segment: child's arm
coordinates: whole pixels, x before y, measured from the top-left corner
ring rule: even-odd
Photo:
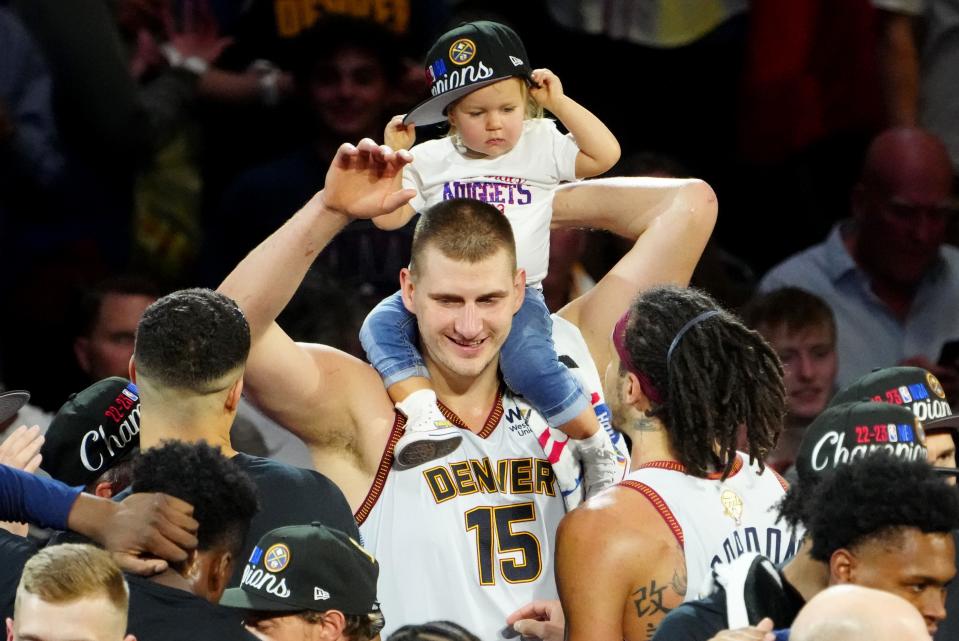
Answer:
[[[384,143],[395,150],[410,149],[415,141],[415,125],[412,123],[408,125],[403,124],[404,114],[393,117],[386,127],[384,134]],[[371,220],[378,229],[389,230],[398,229],[406,225],[415,214],[415,210],[408,204],[404,205],[392,213],[376,217]]]
[[[539,85],[530,87],[530,93],[537,103],[556,116],[565,127],[575,138],[580,151],[576,159],[575,173],[578,178],[597,176],[610,169],[620,159],[620,146],[612,132],[592,113],[574,100],[564,94],[560,79],[552,72],[547,69],[538,69],[533,71],[532,78]]]

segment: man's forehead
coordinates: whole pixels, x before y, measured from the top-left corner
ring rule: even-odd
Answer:
[[[831,329],[826,323],[820,323],[797,328],[791,328],[785,324],[770,328],[763,332],[770,344],[778,350],[789,348],[810,347],[820,345],[831,345],[836,341]]]
[[[417,276],[420,280],[427,278],[432,281],[443,282],[454,282],[467,286],[479,281],[484,281],[499,278],[505,278],[511,281],[514,274],[513,264],[508,253],[505,248],[499,248],[495,252],[484,258],[474,261],[458,259],[449,256],[435,246],[426,245],[417,260]]]
[[[901,574],[919,574],[932,572],[938,575],[946,569],[955,571],[955,543],[951,532],[924,532],[916,527],[904,527],[891,532],[890,536],[877,538],[864,547],[868,556],[873,556],[877,565],[884,569]]]

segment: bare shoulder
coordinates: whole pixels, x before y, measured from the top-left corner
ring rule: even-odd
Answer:
[[[584,543],[589,540],[593,546],[599,543],[604,547],[604,553],[627,555],[632,563],[648,557],[654,560],[661,551],[675,545],[675,538],[669,527],[653,504],[638,492],[623,486],[615,486],[589,500],[567,514],[560,523],[558,535],[572,541],[582,539]]]

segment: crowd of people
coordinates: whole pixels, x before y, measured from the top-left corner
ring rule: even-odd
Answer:
[[[11,53],[0,65],[0,236],[9,276],[0,286],[9,306],[0,336],[0,603],[11,640],[343,640],[802,641],[959,638],[957,446],[959,421],[947,401],[959,388],[959,250],[953,248],[958,158],[937,51],[922,49],[959,26],[954,0],[850,2],[841,13],[809,1],[786,11],[746,1],[631,11],[629,2],[408,2],[86,0],[69,9],[46,0],[0,2],[0,36]],[[788,16],[793,48],[777,70],[762,55],[783,51],[768,30]],[[840,55],[839,41],[863,64],[855,82],[821,59]],[[624,100],[624,76],[647,97]],[[714,110],[690,110],[709,89]]]

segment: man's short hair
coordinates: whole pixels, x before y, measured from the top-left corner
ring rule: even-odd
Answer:
[[[244,366],[249,353],[251,342],[249,325],[241,310],[232,299],[208,289],[195,288],[174,292],[154,302],[144,313],[138,327],[133,359],[139,374],[167,388],[188,390],[201,395],[223,390],[223,377]]]
[[[133,493],[148,492],[162,492],[190,503],[194,508],[194,517],[199,524],[197,535],[199,550],[204,551],[214,548],[223,548],[233,553],[235,558],[240,552],[251,520],[258,508],[256,489],[248,475],[232,461],[206,442],[192,443],[168,440],[159,446],[144,451],[134,462],[132,489]]]
[[[834,339],[837,334],[833,312],[826,302],[814,294],[796,287],[784,287],[755,296],[743,309],[742,316],[748,326],[763,333],[781,328],[785,329],[787,333],[795,333],[811,328],[826,327]]]
[[[16,594],[15,617],[23,594],[31,594],[48,603],[59,604],[74,601],[82,598],[104,596],[126,618],[129,596],[128,587],[121,571],[108,553],[91,545],[81,544],[61,544],[42,549],[25,564]]]
[[[819,483],[804,502],[806,509],[801,510],[806,520],[804,524],[812,540],[811,557],[827,563],[836,550],[854,548],[869,541],[896,538],[904,528],[915,528],[925,533],[949,533],[959,526],[959,495],[924,461],[906,461],[880,451],[855,462],[837,468]]]
[[[506,249],[514,269],[516,264],[515,241],[511,225],[504,215],[491,205],[477,200],[462,198],[441,201],[425,211],[416,225],[412,243],[410,269],[415,274],[423,253],[428,246],[435,246],[445,256],[453,260],[475,263],[494,255],[502,249]]]

